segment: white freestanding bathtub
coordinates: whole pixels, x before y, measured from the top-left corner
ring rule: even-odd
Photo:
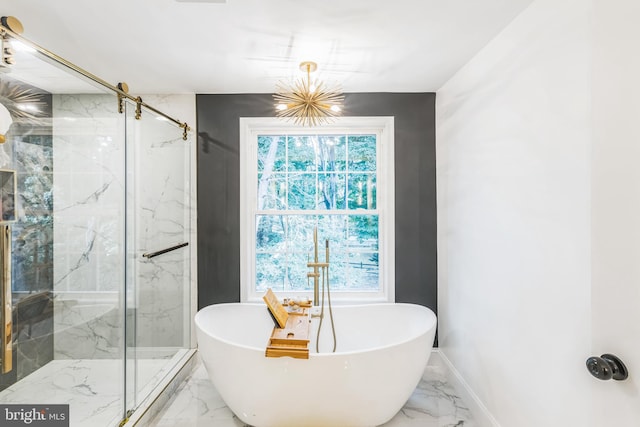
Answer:
[[[210,379],[230,409],[244,422],[256,427],[357,426],[375,426],[387,422],[399,411],[415,389],[423,373],[432,349],[436,327],[436,315],[426,307],[410,304],[380,304],[333,307],[337,342],[337,353],[330,353],[333,346],[329,316],[326,306],[320,339],[320,353],[315,352],[315,341],[318,319],[312,321],[309,359],[296,359],[289,357],[265,358],[265,349],[273,328],[273,322],[264,304],[235,303],[211,305],[200,310],[195,317],[198,347]]]

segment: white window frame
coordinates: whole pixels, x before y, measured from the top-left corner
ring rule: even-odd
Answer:
[[[394,132],[394,117],[381,117],[337,117],[333,123],[311,128],[299,126],[276,118],[240,118],[240,268],[241,302],[261,302],[263,294],[256,291],[255,281],[256,237],[256,224],[258,168],[257,145],[258,135],[271,134],[293,134],[297,135],[320,134],[377,134],[377,170],[376,187],[379,234],[379,274],[380,288],[377,292],[361,291],[348,292],[338,291],[330,293],[332,302],[360,303],[365,302],[395,302],[395,215]],[[304,292],[287,291],[281,292],[274,291],[278,297],[289,297],[312,296],[312,291]]]

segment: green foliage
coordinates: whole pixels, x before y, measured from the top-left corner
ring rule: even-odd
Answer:
[[[325,240],[329,241],[331,260],[330,278],[333,290],[377,290],[379,286],[378,229],[376,178],[376,163],[377,148],[375,135],[260,135],[258,139],[258,212],[256,219],[256,289],[263,292],[268,286],[276,290],[309,290],[307,262],[313,258],[313,229],[317,226],[321,261],[325,261]]]

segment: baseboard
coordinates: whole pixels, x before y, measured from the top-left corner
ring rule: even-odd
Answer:
[[[444,366],[446,372],[447,380],[454,388],[463,400],[468,406],[474,418],[479,427],[502,427],[472,389],[452,363],[440,349],[433,349],[429,364],[440,366]]]

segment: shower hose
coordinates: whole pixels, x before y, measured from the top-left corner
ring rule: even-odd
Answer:
[[[324,317],[325,293],[325,278],[326,280],[326,286],[328,303],[331,325],[333,340],[333,347],[332,352],[336,353],[335,352],[337,343],[331,302],[329,280],[328,267],[322,269],[322,291],[321,308],[320,317],[316,340],[316,352],[319,353],[320,334]],[[325,271],[326,273],[326,279],[325,276]]]

